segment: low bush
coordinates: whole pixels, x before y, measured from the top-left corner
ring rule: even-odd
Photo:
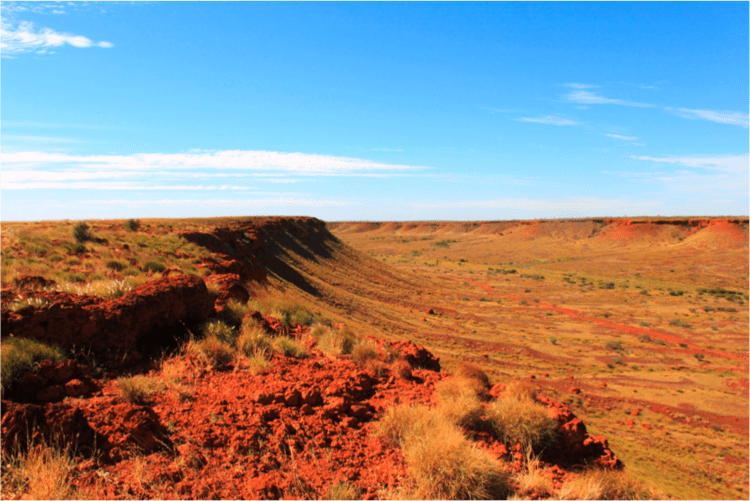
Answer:
[[[89,226],[84,222],[80,222],[74,226],[73,230],[73,234],[74,238],[77,242],[81,244],[92,239],[92,236],[89,231]]]
[[[248,366],[248,370],[253,374],[257,374],[263,372],[267,370],[271,367],[271,362],[265,357],[264,352],[258,352],[246,357]]]
[[[488,390],[490,389],[491,385],[489,377],[482,369],[475,365],[467,362],[462,362],[457,364],[453,371],[454,376],[474,380],[478,382],[483,387]],[[484,397],[480,393],[479,397]]]
[[[275,351],[285,356],[296,358],[303,358],[307,356],[307,351],[304,345],[299,341],[290,337],[284,336],[279,336],[272,342],[272,346]]]
[[[166,265],[160,262],[156,261],[146,261],[142,266],[145,271],[150,271],[156,273],[161,273],[166,269]]]
[[[116,383],[116,387],[121,397],[125,402],[137,404],[142,404],[154,394],[163,389],[164,385],[156,379],[141,375],[135,375],[137,376],[119,378]]]
[[[0,386],[4,393],[21,373],[33,369],[35,364],[43,360],[50,360],[54,362],[62,362],[65,358],[63,352],[60,348],[43,344],[33,339],[13,337],[4,337],[0,346]]]
[[[663,499],[664,495],[648,488],[642,483],[629,477],[624,472],[617,472],[600,469],[586,470],[578,477],[563,484],[559,492],[560,499],[578,499],[582,500],[611,499],[631,500],[636,499]]]
[[[109,260],[105,265],[106,267],[115,271],[121,271],[127,267],[127,263],[126,263],[122,261],[114,260]]]
[[[140,220],[134,219],[129,219],[125,224],[125,229],[129,231],[134,232],[138,230],[140,226]]]
[[[487,419],[499,440],[509,445],[521,444],[529,452],[539,454],[543,451],[551,452],[557,447],[557,423],[554,419],[550,418],[546,407],[529,398],[522,397],[518,398],[509,395],[490,404],[486,411]]]
[[[81,273],[72,273],[67,276],[69,282],[83,283],[87,282],[87,278],[85,274]]]

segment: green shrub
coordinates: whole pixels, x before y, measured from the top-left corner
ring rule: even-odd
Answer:
[[[279,336],[272,342],[272,346],[275,351],[285,356],[296,358],[303,358],[307,356],[307,351],[304,345],[299,341],[290,337],[284,336]]]
[[[160,273],[166,269],[165,264],[157,261],[146,261],[142,266],[145,271],[150,271],[156,273]]]
[[[48,258],[49,261],[55,263],[64,260],[64,258],[62,255],[58,254],[54,254]]]
[[[81,273],[72,273],[68,275],[68,281],[73,282],[80,283],[84,283],[88,281],[88,280],[85,274]]]
[[[92,239],[92,236],[89,231],[89,226],[85,222],[81,222],[76,224],[73,230],[73,235],[76,241],[81,244]]]
[[[529,452],[539,454],[543,451],[553,451],[557,445],[557,422],[548,415],[547,408],[531,399],[522,396],[518,397],[509,395],[490,404],[486,411],[487,420],[494,430],[499,440],[509,445],[521,444]]]
[[[115,271],[121,271],[127,267],[127,263],[121,261],[115,260],[109,260],[105,265],[106,267]]]
[[[86,246],[82,243],[81,244],[80,242],[75,244],[70,247],[70,251],[75,254],[82,254],[86,252],[87,250]]]
[[[140,220],[134,219],[129,219],[125,224],[125,229],[129,231],[134,232],[138,230],[140,226]]]
[[[608,341],[605,345],[605,348],[611,350],[618,351],[622,350],[622,342],[618,341],[616,341],[610,340],[612,341]]]
[[[49,346],[29,338],[5,337],[2,341],[0,349],[0,385],[4,393],[20,374],[33,368],[36,363],[42,360],[50,360],[54,362],[61,362],[65,358],[61,349],[55,346]]]

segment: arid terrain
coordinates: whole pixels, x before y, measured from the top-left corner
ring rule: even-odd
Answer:
[[[311,218],[220,218],[129,221],[89,221],[84,235],[74,222],[2,223],[3,498],[34,497],[46,492],[93,498],[278,498],[509,497],[524,498],[584,497],[579,484],[603,468],[622,488],[599,496],[740,499],[748,498],[748,218],[657,218],[487,222],[327,223]],[[500,409],[511,402],[553,421],[548,440],[515,437]],[[62,491],[46,491],[31,478],[56,478],[38,457],[64,452]],[[60,349],[56,355],[21,343],[28,338]],[[28,364],[10,365],[24,350],[39,351]],[[452,437],[452,446],[437,442],[434,436]],[[469,478],[463,486],[444,479]],[[456,476],[455,465],[469,465]]]

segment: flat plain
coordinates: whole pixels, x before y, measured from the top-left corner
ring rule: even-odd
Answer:
[[[346,244],[408,276],[396,292],[381,291],[365,315],[378,317],[381,328],[394,334],[409,334],[446,360],[472,360],[496,379],[530,379],[558,395],[582,417],[591,431],[605,435],[630,472],[678,498],[748,498],[748,244],[747,219],[715,219],[641,218],[564,221],[363,223],[329,223],[330,230]]]

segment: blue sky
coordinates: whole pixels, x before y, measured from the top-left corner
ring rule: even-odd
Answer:
[[[4,220],[176,217],[239,215],[311,215],[327,220],[523,219],[637,215],[748,215],[748,96],[748,2],[524,3],[472,3],[2,2],[2,156],[0,217]]]

